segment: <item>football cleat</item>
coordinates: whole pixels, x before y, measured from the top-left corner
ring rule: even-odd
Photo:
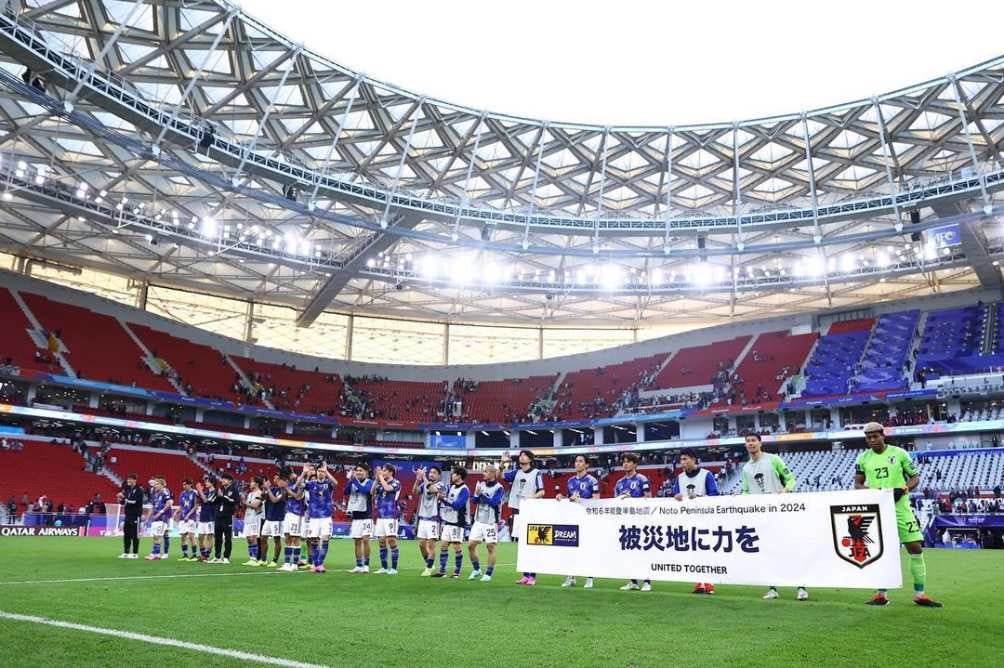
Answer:
[[[150,554],[145,557],[146,560],[158,560],[159,558],[158,556],[153,554]]]
[[[528,584],[528,580],[530,579],[526,576],[524,576],[514,582],[517,584],[524,585]]]
[[[574,577],[569,576],[565,578],[565,579],[561,586],[563,588],[574,587],[576,583]]]
[[[650,592],[652,589],[651,583],[647,581],[644,581],[640,587],[640,591],[645,592]]]
[[[804,601],[809,600],[809,594],[807,590],[802,587],[797,588],[796,600],[800,601]]]
[[[435,571],[437,572],[432,573],[431,577],[440,578],[446,577],[446,573],[443,571]]]
[[[267,561],[261,563],[266,567],[270,568],[274,568],[277,566],[277,562],[273,561]]]
[[[223,558],[219,559],[218,558],[217,563],[224,564],[230,564],[230,562],[229,558]]]
[[[139,559],[138,554],[134,553],[131,553],[128,558],[131,559]]]
[[[391,568],[387,570],[386,574],[391,575],[396,575],[398,574],[398,570],[394,568]]]
[[[587,578],[585,583],[584,586],[585,589],[590,589],[594,588],[594,585],[593,578]]]
[[[122,553],[116,558],[121,559],[129,559],[130,557],[131,556],[127,553]]]
[[[635,582],[629,582],[619,588],[622,591],[635,591],[639,590],[639,585]]]
[[[709,583],[705,583],[705,594],[708,595],[713,595],[715,594],[715,590],[713,584]]]
[[[761,597],[765,600],[773,600],[779,598],[779,594],[775,588],[772,587]]]
[[[376,571],[375,570],[375,574],[384,574],[388,573],[388,569],[382,567]]]
[[[535,586],[536,582],[535,577],[528,577],[526,583],[524,583],[528,586]]]
[[[430,577],[433,573],[433,569],[428,567],[426,567],[419,576],[424,577]]]
[[[364,568],[361,566],[357,566],[353,568],[346,571],[348,573],[361,573],[363,572],[362,568]]]
[[[482,574],[480,570],[475,570],[473,571],[472,571],[467,579],[469,580],[473,580],[478,579],[481,575]]]
[[[917,605],[923,607],[941,608],[943,605],[942,603],[935,601],[927,596],[927,594],[921,594],[914,597],[913,602]]]
[[[492,576],[486,574],[481,576],[480,581],[483,582],[491,582],[492,580]]]
[[[872,598],[866,601],[866,605],[875,606],[886,606],[890,604],[889,599],[884,595],[880,593],[876,593]]]
[[[314,572],[319,573],[326,573],[326,569],[323,565],[319,565],[314,568]]]
[[[707,593],[705,588],[703,584],[699,583],[694,586],[692,593],[696,594],[700,594],[702,595]]]
[[[258,565],[258,561],[254,559],[249,559],[249,560],[243,563],[242,565],[247,566],[256,566]]]

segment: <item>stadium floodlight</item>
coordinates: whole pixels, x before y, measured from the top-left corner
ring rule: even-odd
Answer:
[[[214,218],[210,216],[202,217],[201,226],[201,231],[203,236],[208,237],[213,237],[217,235],[218,231],[218,227]]]
[[[923,254],[924,260],[933,260],[937,258],[937,249],[933,243],[928,243],[924,247]]]
[[[842,255],[840,262],[840,268],[843,273],[850,273],[854,268],[854,258],[850,253],[846,253]]]
[[[13,197],[12,193],[8,191],[4,191],[2,197],[4,201],[10,201],[14,198]]]
[[[621,286],[623,279],[621,272],[617,266],[611,264],[607,264],[602,267],[600,274],[600,283],[603,288],[607,290],[614,290]]]
[[[366,261],[366,267],[371,269],[374,267],[375,263],[373,258],[368,258]]]
[[[663,275],[661,269],[654,269],[650,275],[650,285],[661,285],[663,281]]]
[[[889,267],[890,261],[889,255],[884,251],[880,251],[876,257],[876,264],[881,268]]]
[[[698,285],[702,287],[710,285],[714,281],[713,266],[706,263],[698,263],[696,268],[694,271],[694,282]]]

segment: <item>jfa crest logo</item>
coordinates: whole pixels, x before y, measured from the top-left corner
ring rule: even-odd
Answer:
[[[845,561],[858,567],[863,568],[879,559],[883,555],[884,546],[881,529],[879,504],[866,504],[864,505],[846,505],[830,506],[831,522],[834,547],[838,556]]]

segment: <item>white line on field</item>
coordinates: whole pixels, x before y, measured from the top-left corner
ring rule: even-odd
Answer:
[[[4,619],[45,625],[132,640],[194,651],[258,663],[296,668],[324,668],[318,665],[280,658],[178,640],[171,638],[152,636],[144,634],[80,624],[41,617],[0,611],[0,619]]]

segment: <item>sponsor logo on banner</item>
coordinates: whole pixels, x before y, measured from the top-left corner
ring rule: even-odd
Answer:
[[[831,523],[834,547],[838,556],[843,560],[860,568],[864,568],[879,559],[883,555],[884,545],[881,529],[880,509],[878,504],[866,504],[864,505],[842,505],[830,506]]]
[[[37,536],[81,536],[86,535],[86,531],[85,527],[43,527],[12,525],[0,525],[0,537]]]
[[[526,543],[530,545],[545,545],[554,546],[577,547],[579,543],[579,525],[553,524],[528,524]]]

